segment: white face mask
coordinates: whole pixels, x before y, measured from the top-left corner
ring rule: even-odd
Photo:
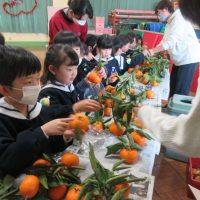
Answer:
[[[40,85],[35,85],[37,86],[25,86],[21,88],[23,89],[14,88],[12,89],[18,90],[22,90],[23,94],[22,98],[20,99],[22,100],[17,100],[12,97],[8,97],[18,102],[19,103],[27,105],[34,105],[37,101],[39,93],[40,93],[41,87]]]
[[[167,16],[163,15],[164,14],[159,14],[158,17],[161,23],[162,22],[166,22],[167,20]]]
[[[80,26],[84,26],[86,24],[86,20],[76,20],[76,21]]]

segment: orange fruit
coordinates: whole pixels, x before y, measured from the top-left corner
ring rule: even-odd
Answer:
[[[73,166],[79,166],[79,158],[76,154],[70,153],[64,153],[61,158],[61,163],[65,164],[68,168],[72,167]]]
[[[114,105],[114,101],[111,99],[107,98],[105,101],[105,105],[109,108],[112,108]]]
[[[129,93],[131,94],[135,94],[135,90],[132,88],[130,88]]]
[[[128,73],[132,73],[134,69],[133,68],[129,68],[128,71]]]
[[[134,122],[137,127],[143,129],[144,129],[144,125],[138,117],[134,117],[132,121],[133,122]]]
[[[78,185],[75,186],[70,188],[68,192],[67,193],[66,198],[65,196],[65,200],[77,200],[80,192],[82,188],[82,186]],[[82,200],[84,199],[83,197]]]
[[[153,90],[148,90],[147,89],[146,94],[147,99],[153,99],[155,96],[155,94]]]
[[[33,164],[33,166],[40,165],[50,166],[51,165],[50,162],[44,159],[40,159],[36,160]]]
[[[59,185],[59,186],[51,188],[48,190],[48,197],[52,200],[60,200],[64,198],[62,197],[64,197],[67,190],[67,186],[65,185]]]
[[[120,155],[119,155],[121,159],[125,159],[125,160],[124,162],[128,164],[132,164],[136,162],[137,161],[139,156],[138,152],[134,149],[129,150],[127,149],[121,149],[120,151]]]
[[[115,95],[117,91],[116,88],[114,88],[111,90],[111,94]]]
[[[125,100],[126,98],[126,96],[122,93],[120,96],[121,100]]]
[[[131,133],[131,136],[136,143],[141,146],[145,146],[144,145],[146,141],[146,138],[142,136],[138,133],[135,131]]]
[[[111,116],[112,109],[107,107],[105,108],[104,108],[103,112],[104,110],[104,116],[108,117]]]
[[[148,84],[149,82],[149,80],[145,78],[143,78],[143,82],[142,80],[143,84]]]
[[[92,71],[88,74],[87,78],[89,82],[90,81],[92,83],[98,84],[101,83],[102,79],[103,78],[99,77],[99,75],[97,71]]]
[[[74,120],[69,122],[69,127],[72,129],[79,129],[81,134],[84,134],[87,130],[88,132],[89,127],[89,123],[90,125],[88,117],[84,114],[80,113],[76,113],[76,114],[71,115],[71,118],[75,119]]]
[[[93,128],[96,132],[100,133],[103,132],[104,128],[103,123],[99,121],[97,121],[93,124]]]
[[[127,183],[122,184],[116,185],[114,189],[117,191],[122,190],[120,189],[128,188],[128,190],[124,193],[124,197],[127,198],[128,198],[131,192],[131,186]]]
[[[110,85],[107,85],[106,87],[106,91],[108,92],[112,92],[111,91],[114,87]]]
[[[154,80],[151,85],[155,87],[156,86],[158,86],[158,82],[155,80]]]
[[[38,193],[39,189],[39,178],[37,176],[33,175],[27,175],[22,181],[19,187],[19,192],[22,197],[27,198],[33,198]]]
[[[124,131],[125,131],[125,127],[124,126],[118,127],[118,126],[115,122],[111,122],[113,123],[109,124],[108,128],[109,128],[110,133],[116,136],[120,136],[123,135]]]
[[[136,77],[137,78],[142,76],[143,75],[142,71],[138,70],[135,75]]]

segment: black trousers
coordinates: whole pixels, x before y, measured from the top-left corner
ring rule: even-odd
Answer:
[[[175,94],[188,95],[190,90],[190,89],[194,74],[198,66],[198,63],[194,63],[190,64],[178,66],[173,65],[173,66],[170,78],[170,92],[169,97],[171,97]]]

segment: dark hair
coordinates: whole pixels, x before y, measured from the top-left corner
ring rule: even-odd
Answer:
[[[89,0],[70,0],[69,4],[68,2],[69,8],[70,9],[71,9],[78,18],[80,18],[85,15],[87,14],[90,19],[94,18],[93,17],[93,9]]]
[[[81,46],[80,51],[83,56],[88,55],[89,52],[86,44],[85,43],[81,43]]]
[[[81,43],[80,38],[75,35],[74,33],[67,31],[61,31],[58,33],[57,34],[54,39],[53,44],[66,44],[72,47],[81,47]]]
[[[86,40],[85,43],[89,48],[90,45],[93,49],[94,47],[97,43],[98,37],[95,35],[91,34],[87,34]]]
[[[141,41],[141,47],[143,44],[143,39],[141,35],[139,34],[135,34],[136,42],[138,43],[140,39]]]
[[[5,45],[5,40],[4,36],[0,33],[0,45]]]
[[[55,44],[51,46],[50,47],[47,52],[46,55],[44,63],[44,71],[42,79],[43,84],[45,84],[49,81],[54,81],[55,79],[54,75],[49,71],[48,67],[51,65],[52,65],[57,68],[58,68],[64,63],[66,63],[67,66],[71,66],[78,65],[79,63],[79,58],[75,51],[68,45],[60,44]]]
[[[123,46],[129,43],[130,42],[128,37],[127,36],[127,35],[122,34],[118,36],[119,40],[121,41],[122,45]]]
[[[111,36],[107,34],[104,34],[100,36],[97,41],[97,47],[101,49],[112,49],[112,45],[113,45],[112,41],[112,37]]]
[[[161,0],[157,5],[155,9],[155,12],[157,15],[158,11],[158,10],[162,10],[167,8],[169,12],[169,13],[173,13],[174,12],[174,8],[172,2],[168,0]]]
[[[179,6],[182,13],[184,17],[185,17],[191,21],[199,26],[200,26],[200,18],[199,14],[200,8],[200,1],[198,0],[180,0],[179,3],[180,5]]]
[[[113,37],[113,45],[112,52],[112,56],[115,56],[115,53],[121,48],[122,48],[123,45],[122,44],[118,36],[114,36],[116,37]]]
[[[8,86],[12,86],[13,81],[18,77],[29,76],[29,75],[37,73],[41,71],[41,64],[39,60],[35,55],[28,51],[22,48],[17,47],[13,47],[0,45],[0,84],[3,85]]]
[[[135,34],[132,32],[128,32],[127,35],[128,39],[129,37],[129,42],[132,43],[133,43],[135,38]]]

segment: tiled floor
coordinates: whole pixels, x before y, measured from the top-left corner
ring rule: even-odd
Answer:
[[[186,169],[187,165],[188,164],[181,162],[166,158],[162,153],[161,155],[157,157],[154,165],[153,174],[155,177],[155,182],[154,189],[153,200],[188,200],[191,199],[187,197],[186,173]]]

